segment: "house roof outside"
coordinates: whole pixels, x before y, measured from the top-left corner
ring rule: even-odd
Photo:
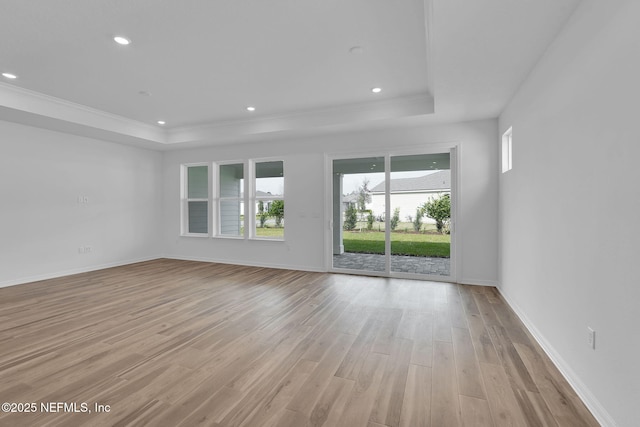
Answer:
[[[344,195],[342,198],[342,202],[345,203],[355,203],[357,202],[358,194],[356,193],[349,193],[351,194]]]
[[[258,190],[256,190],[256,197],[282,197],[282,195],[280,194],[273,194],[270,192],[266,192]],[[243,192],[240,194],[240,198],[242,198],[244,197],[244,193]]]
[[[391,186],[390,193],[409,192],[442,191],[451,189],[451,177],[450,170],[441,170],[420,177],[410,178],[404,178],[392,179],[390,182]],[[384,193],[385,189],[385,181],[383,181],[372,188],[370,193]]]

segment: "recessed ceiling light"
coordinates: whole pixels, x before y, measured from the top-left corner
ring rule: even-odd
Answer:
[[[364,53],[364,48],[360,46],[353,46],[355,47],[351,47],[349,50],[350,53],[355,55],[359,55],[363,53]]]
[[[2,73],[2,76],[8,79],[16,79],[17,77],[16,75],[9,73]]]
[[[246,109],[246,110],[251,112],[255,111],[255,107],[252,106],[248,106]]]
[[[383,90],[379,87],[375,87],[370,90],[374,93],[379,93]]]
[[[147,97],[151,95],[151,93],[147,91],[141,90],[143,91],[139,91],[138,94],[142,96],[146,96]]]
[[[121,45],[128,45],[132,42],[130,40],[125,37],[121,36],[115,36],[114,39],[115,42]]]
[[[166,123],[166,122],[162,120],[158,120],[157,123],[160,125],[165,125]]]

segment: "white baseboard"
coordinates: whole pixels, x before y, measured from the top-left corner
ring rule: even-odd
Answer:
[[[258,267],[291,270],[295,270],[311,272],[326,272],[326,270],[319,268],[306,267],[295,265],[277,264],[269,263],[251,262],[236,260],[222,260],[213,258],[201,257],[180,256],[168,255],[164,255],[163,258],[178,260],[193,261],[226,264],[243,266]]]
[[[56,272],[24,277],[0,282],[0,288],[34,282],[62,277],[82,273],[116,267],[162,258],[161,254],[160,255],[152,256],[128,260],[118,261],[110,263],[101,264],[66,270]]]
[[[604,427],[618,427],[613,418],[569,365],[532,323],[518,305],[513,302],[503,291],[498,288],[501,295],[511,308],[517,315],[551,360],[584,403],[599,423]]]
[[[494,287],[498,287],[498,282],[496,281],[491,280],[475,279],[461,279],[457,281],[457,283],[467,285],[487,286]]]

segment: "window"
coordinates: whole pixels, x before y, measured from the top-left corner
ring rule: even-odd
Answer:
[[[270,239],[283,240],[285,227],[284,212],[284,161],[245,161],[214,163],[211,175],[209,171],[210,165],[203,163],[182,165],[181,222],[181,234],[187,236],[209,236],[235,238]],[[210,186],[213,181],[213,191]]]
[[[208,235],[209,231],[209,182],[208,165],[183,165],[182,230],[182,235]]]
[[[240,237],[244,236],[244,163],[235,163],[233,164],[220,164],[218,170],[218,199],[219,225],[218,234],[222,236],[231,236]]]
[[[254,191],[251,195],[250,202],[250,206],[255,207],[255,215],[251,216],[255,219],[253,226],[253,237],[257,238],[274,239],[283,239],[285,227],[284,182],[284,172],[283,161],[259,161],[254,163],[255,183],[253,187]]]
[[[502,135],[502,174],[512,169],[512,126]]]

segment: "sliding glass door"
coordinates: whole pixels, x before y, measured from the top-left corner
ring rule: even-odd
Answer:
[[[455,156],[454,150],[433,153],[333,159],[331,164],[332,182],[332,270],[347,271],[389,276],[426,276],[452,279],[452,221],[455,209],[454,202],[455,176],[452,172]]]
[[[390,157],[390,186],[389,191],[391,219],[390,223],[391,231],[390,235],[391,271],[398,272],[444,276],[450,276],[450,216],[451,182],[450,153]]]
[[[381,209],[373,209],[373,193],[372,189],[385,180],[385,157],[369,157],[365,158],[337,159],[333,161],[333,267],[344,269],[383,273],[387,271],[385,252],[386,248],[384,235],[384,231],[379,229],[384,217],[384,203]]]

